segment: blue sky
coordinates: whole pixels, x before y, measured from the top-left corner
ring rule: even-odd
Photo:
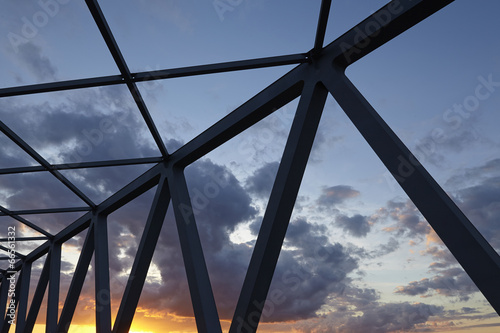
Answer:
[[[333,99],[329,95],[270,292],[282,291],[287,302],[275,301],[263,316],[262,332],[495,332],[500,324],[500,319],[387,171]],[[499,253],[500,249],[500,181],[499,130],[500,80],[499,3],[493,1],[475,2],[457,1],[349,67],[346,74]],[[306,52],[313,47],[320,1],[249,0],[226,1],[223,13],[212,1],[106,1],[99,3],[132,72]],[[233,310],[297,104],[295,100],[187,168],[186,174],[217,305],[225,330]],[[0,118],[51,163],[62,163],[160,155],[126,87],[116,86],[0,99]],[[46,82],[119,74],[83,0],[13,2],[0,0],[0,88]],[[271,68],[139,83],[139,88],[169,151],[177,149],[295,66]],[[169,210],[135,320],[136,330],[156,332],[166,325],[173,331],[194,331],[191,306],[172,214]],[[111,215],[109,223],[113,312],[120,299],[152,196],[150,191]],[[84,205],[48,173],[0,176],[0,204],[11,210]],[[99,203],[146,170],[145,165],[62,172],[94,200]],[[333,1],[325,40],[327,44],[389,1]],[[1,134],[0,139],[0,168],[37,164]],[[63,247],[62,301],[83,241],[81,236]],[[55,233],[80,216],[73,213],[32,216],[32,220]],[[87,282],[74,323],[83,327],[93,324],[91,282]],[[217,194],[206,196],[206,185],[216,182]],[[19,251],[27,252],[41,243],[31,242]],[[0,216],[2,225],[16,222]],[[37,234],[25,228],[24,234]]]

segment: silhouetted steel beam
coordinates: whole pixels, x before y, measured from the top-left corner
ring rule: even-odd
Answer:
[[[56,332],[57,328],[58,316],[59,297],[60,279],[61,257],[61,243],[52,243],[50,250],[49,282],[48,291],[47,303],[46,324],[46,332]]]
[[[474,282],[495,310],[500,314],[500,289],[498,285],[500,278],[500,257],[451,199],[374,109],[343,73],[343,68],[332,69],[323,71],[323,81],[332,95],[374,151],[394,177],[440,238]]]
[[[200,241],[185,177],[182,169],[172,168],[168,168],[168,182],[170,190],[183,258],[197,327],[199,332],[206,333],[222,332],[218,314],[207,269],[202,247]]]
[[[4,207],[0,206],[0,211],[4,216],[8,216],[20,222],[25,225],[42,234],[48,237],[48,238],[52,238],[54,236],[53,235],[49,233],[42,228],[31,222],[21,217],[14,214],[10,211]]]
[[[147,158],[141,158],[129,159],[113,160],[105,161],[85,162],[76,163],[60,164],[52,164],[49,169],[56,170],[83,169],[106,167],[121,166],[133,165],[150,164],[159,163],[164,159],[161,157],[151,157]],[[22,167],[8,168],[0,169],[0,174],[4,175],[7,174],[16,174],[23,173],[40,172],[44,172],[48,170],[42,166],[29,166],[27,167]]]
[[[278,259],[295,202],[317,130],[328,92],[321,83],[312,80],[306,81],[292,125],[285,148],[258,236],[236,308],[229,332],[234,333],[244,332],[248,333],[256,331]]]
[[[136,165],[147,164],[154,164],[159,163],[163,161],[163,157],[147,157],[143,158],[121,159],[105,161],[84,162],[76,163],[58,164],[52,165],[53,169],[59,170],[74,169],[84,169],[105,167],[120,166]]]
[[[132,73],[131,81],[138,82],[183,77],[227,72],[280,66],[298,64],[308,62],[307,54],[292,54],[286,55],[226,62],[194,66],[157,70],[142,72]],[[0,88],[0,98],[50,92],[70,90],[122,84],[125,83],[123,75],[107,76],[47,83],[4,88]]]
[[[97,0],[86,0],[86,3],[94,19],[115,62],[118,67],[123,78],[140,111],[147,126],[155,142],[163,157],[167,157],[169,155],[162,139],[150,114],[138,88],[135,82],[133,81],[131,73],[121,52],[102,12]]]
[[[96,205],[79,189],[67,179],[61,173],[56,170],[52,170],[49,163],[30,146],[5,124],[0,120],[0,130],[10,139],[15,143],[36,161],[40,164],[55,177],[89,206],[95,208]]]
[[[46,258],[38,281],[37,286],[34,293],[26,321],[25,326],[25,332],[32,332],[37,318],[39,313],[40,308],[46,291],[49,279],[50,267],[50,252]]]
[[[289,65],[305,63],[309,61],[307,54],[293,54],[289,55],[244,60],[227,62],[185,67],[160,70],[155,70],[146,72],[132,73],[133,79],[135,82],[184,77],[236,71],[262,68]]]
[[[88,207],[67,207],[63,208],[59,208],[41,209],[25,210],[11,211],[10,213],[13,215],[26,215],[43,214],[60,213],[81,212],[86,212],[92,210]],[[2,212],[0,216],[11,216],[8,214],[6,214]]]
[[[16,237],[15,240],[16,242],[25,241],[34,241],[43,240],[47,241],[49,239],[46,237]],[[8,238],[0,238],[0,242],[7,242],[8,240]]]
[[[124,83],[123,78],[119,75],[113,75],[111,76],[97,77],[93,78],[72,80],[55,82],[13,87],[5,88],[0,89],[0,98],[33,94],[67,90],[87,88],[111,85],[122,84]]]
[[[18,310],[16,318],[16,326],[15,333],[23,333],[25,327],[28,302],[29,289],[30,285],[31,274],[31,270],[32,262],[24,262],[22,267],[21,272],[19,279],[20,287],[20,292],[16,299],[18,303]]]
[[[7,307],[8,293],[10,285],[9,281],[7,279],[7,275],[2,274],[0,286],[0,328],[2,328],[5,320],[5,315]]]
[[[68,332],[80,295],[95,248],[94,239],[94,229],[92,225],[89,228],[75,269],[62,311],[59,319],[57,332],[64,333]]]
[[[30,166],[26,167],[20,167],[6,168],[0,169],[0,173],[1,175],[14,174],[28,173],[35,172],[44,172],[48,171],[42,166]]]
[[[107,216],[101,215],[96,215],[93,219],[94,238],[95,254],[94,258],[95,280],[95,300],[96,308],[95,312],[96,328],[97,333],[111,333],[111,300],[110,285],[109,262],[108,241],[107,220]]]
[[[3,333],[8,333],[11,325],[11,318],[12,317],[8,316],[9,310],[6,311],[8,312],[4,315],[2,312],[1,316],[4,317],[3,326],[2,324],[0,332]],[[14,310],[15,312],[17,308],[19,303],[18,301],[20,290],[21,284],[20,279],[17,279],[14,291],[14,296],[10,299],[14,299]],[[20,278],[22,278],[22,271],[19,277]],[[8,304],[7,307],[8,309]]]
[[[2,250],[8,253],[14,253],[18,260],[19,259],[23,259],[23,261],[26,257],[26,256],[21,254],[17,252],[12,249],[10,249],[4,246],[0,245],[0,250]]]
[[[323,47],[324,40],[328,21],[331,4],[331,0],[322,0],[321,4],[319,17],[318,22],[315,39],[314,47],[312,51],[313,54],[318,54]]]
[[[163,176],[158,185],[148,217],[132,267],[113,328],[113,333],[124,333],[129,332],[137,306],[147,275],[167,211],[170,200],[170,194],[166,177]]]

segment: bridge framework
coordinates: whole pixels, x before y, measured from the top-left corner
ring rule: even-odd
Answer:
[[[14,268],[1,270],[0,313],[4,314],[8,306],[9,272],[20,272],[15,288],[16,332],[32,332],[44,296],[47,292],[46,332],[68,332],[92,257],[95,256],[96,331],[101,333],[129,331],[169,204],[173,207],[198,332],[221,332],[221,327],[199,237],[184,173],[186,167],[288,103],[299,97],[298,106],[234,314],[230,332],[256,332],[263,309],[258,307],[266,299],[293,208],[327,96],[331,94],[386,167],[410,198],[495,310],[500,315],[500,257],[345,75],[345,68],[449,4],[452,0],[393,0],[327,46],[323,46],[331,0],[322,0],[314,47],[306,53],[136,73],[130,71],[96,0],[85,1],[120,72],[116,75],[0,89],[0,98],[6,97],[111,85],[126,85],[162,155],[157,157],[52,165],[0,120],[0,131],[32,157],[39,165],[26,167],[0,169],[0,175],[38,172],[50,173],[86,203],[86,207],[14,211],[0,206],[0,215],[9,216],[44,236],[19,238],[15,241],[47,240],[26,256],[17,253]],[[285,65],[296,65],[296,67],[172,154],[168,152],[137,86],[139,82]],[[126,287],[113,325],[111,319],[107,216],[156,185],[156,191]],[[103,202],[97,205],[63,175],[60,170],[144,164],[155,165]],[[73,237],[87,233],[60,317],[58,313],[61,267],[61,245]],[[82,211],[86,213],[57,234],[51,234],[28,220],[30,214],[71,212]],[[46,254],[46,260],[28,309],[28,298],[32,264]],[[0,322],[0,332],[8,332],[10,328],[9,317],[5,315]],[[412,170],[404,169],[403,165],[412,165]],[[1,247],[4,252],[9,252],[9,248]]]

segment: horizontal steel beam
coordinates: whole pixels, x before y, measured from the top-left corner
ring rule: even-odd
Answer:
[[[45,241],[49,239],[46,237],[16,237],[15,240],[16,242],[23,241],[30,241],[45,240]],[[0,238],[0,242],[7,242],[8,240],[8,238]]]
[[[201,75],[221,73],[231,71],[237,71],[297,64],[303,63],[308,61],[307,54],[293,54],[287,55],[226,62],[186,67],[131,73],[131,80],[134,82],[139,82],[183,77]],[[71,80],[5,88],[0,89],[0,98],[50,92],[70,90],[96,87],[121,84],[125,84],[125,79],[121,74],[83,79]]]
[[[0,97],[8,97],[51,92],[96,87],[103,86],[120,84],[124,83],[123,78],[119,75],[115,75],[111,76],[107,76],[83,79],[72,80],[38,84],[5,88],[0,89]]]
[[[25,210],[11,211],[12,216],[13,215],[25,215],[44,214],[59,213],[80,212],[84,212],[92,210],[88,207],[68,207],[66,208],[57,208],[41,209]],[[10,216],[10,214],[6,214],[2,212],[1,211],[0,216]]]
[[[133,73],[132,77],[135,82],[146,81],[175,78],[190,76],[202,75],[245,70],[272,67],[297,64],[305,63],[309,61],[307,54],[294,54],[288,55],[235,61],[186,67],[161,70],[155,70],[147,72]]]
[[[83,162],[78,163],[56,164],[51,164],[49,169],[54,170],[86,169],[93,168],[134,165],[151,164],[160,163],[164,159],[161,157],[149,157],[147,158],[142,158],[124,159],[103,161]],[[16,174],[23,173],[40,172],[44,172],[48,170],[42,166],[29,166],[27,167],[20,167],[8,168],[0,169],[0,174]]]

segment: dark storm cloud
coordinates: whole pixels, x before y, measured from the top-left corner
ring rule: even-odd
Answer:
[[[357,214],[351,217],[344,215],[338,215],[335,220],[336,225],[340,227],[349,234],[355,237],[365,237],[371,229],[371,226],[368,220],[368,217],[360,215],[361,214]]]
[[[430,305],[421,303],[412,304],[408,303],[384,303],[371,307],[363,308],[363,315],[350,317],[345,325],[340,327],[337,332],[368,333],[377,333],[401,331],[409,331],[415,328],[416,325],[426,323],[430,317],[439,315],[443,313],[443,306]]]
[[[280,321],[316,317],[316,313],[325,303],[331,294],[343,294],[352,280],[347,276],[358,267],[356,259],[349,255],[348,249],[339,244],[331,244],[325,235],[327,231],[325,227],[309,223],[302,219],[291,222],[284,245],[291,247],[284,249],[281,253],[263,316],[263,321]],[[199,208],[196,218],[215,297],[221,318],[231,318],[238,298],[252,251],[250,245],[232,243],[229,238],[229,233],[238,224],[255,218],[256,211],[251,205],[250,198],[241,185],[228,170],[207,160],[201,160],[185,171],[192,197],[197,187],[201,193],[204,185],[213,181],[213,174],[218,174],[219,179],[226,179],[225,186],[220,188],[219,195],[210,199],[206,206]],[[189,297],[185,296],[189,294],[175,223],[170,211],[162,231],[154,259],[161,272],[162,282],[161,286],[147,284],[141,297],[141,307],[152,310],[157,309],[183,316],[192,316],[192,307]],[[125,270],[125,262],[131,266],[133,251],[127,252],[127,258],[121,258],[123,265],[117,265],[116,270]],[[122,227],[134,223],[132,220],[119,221]]]
[[[348,246],[350,254],[357,257],[361,259],[373,259],[381,257],[386,255],[395,251],[400,248],[400,243],[395,238],[391,237],[386,244],[378,244],[375,250],[367,250],[364,248],[356,246],[351,244]]]
[[[437,295],[453,297],[461,301],[466,301],[470,298],[471,294],[478,292],[478,290],[468,275],[460,268],[451,268],[442,270],[437,274],[431,278],[425,278],[418,281],[414,281],[405,286],[399,286],[394,293],[413,296],[420,295],[428,296]]]
[[[7,192],[4,199],[9,209],[14,210],[48,208],[54,208],[64,206],[81,206],[85,204],[74,194],[54,177],[48,173],[26,173],[28,174],[8,175],[4,175],[0,176],[0,187],[2,190],[1,194]]]
[[[341,295],[352,281],[347,275],[358,268],[358,262],[348,252],[347,248],[338,243],[330,243],[325,235],[327,232],[326,227],[309,223],[303,219],[299,219],[292,222],[289,226],[285,240],[285,245],[293,248],[281,252],[276,271],[271,286],[267,304],[263,314],[263,321],[271,322],[301,319],[316,317],[316,312],[326,303],[329,296],[333,294]]]
[[[343,185],[331,186],[333,187],[324,188],[321,195],[318,199],[317,202],[321,207],[330,208],[330,207],[344,202],[345,200],[359,196],[360,192],[354,190],[351,186]]]
[[[146,126],[134,106],[131,98],[126,90],[121,87],[107,87],[95,89],[87,89],[77,92],[70,92],[60,95],[66,98],[48,102],[33,102],[16,99],[1,100],[2,115],[7,125],[36,150],[52,150],[53,157],[68,163],[111,158],[125,158],[158,155],[152,146],[150,136],[141,134],[147,132]]]
[[[255,171],[246,181],[246,188],[249,192],[254,193],[264,198],[268,198],[271,192],[278,169],[279,165],[279,162],[270,162],[272,163],[267,163],[263,166]]]
[[[41,151],[49,161],[60,161],[72,163],[93,160],[154,156],[159,155],[146,134],[144,122],[128,102],[125,90],[116,87],[84,90],[77,94],[73,93],[66,95],[67,98],[58,103],[26,103],[19,100],[2,100],[2,112],[7,121],[7,125],[36,150]],[[83,206],[82,202],[61,185],[55,178],[47,173],[35,173],[0,177],[3,190],[14,193],[6,200],[10,207],[18,209],[28,209],[35,201],[42,208],[51,208],[63,206]],[[86,194],[98,203],[126,184],[145,170],[144,166],[105,168],[82,170],[60,171]],[[9,146],[1,151],[8,156],[14,155],[13,143]]]
[[[37,45],[32,42],[27,42],[29,43],[24,43],[18,46],[18,51],[16,54],[17,58],[21,63],[39,82],[54,81],[57,79],[57,71],[56,67],[52,64],[50,60],[47,56],[43,55],[41,48]]]
[[[433,331],[433,325],[426,323],[430,320],[441,318],[445,314],[444,307],[420,303],[410,303],[406,302],[396,303],[386,303],[378,302],[376,297],[369,297],[367,301],[360,303],[354,303],[356,307],[336,306],[334,311],[322,316],[321,321],[310,320],[294,323],[292,328],[299,332],[308,333],[377,333],[425,331]],[[343,298],[336,298],[336,303],[342,302]],[[371,295],[371,292],[365,293],[366,296]]]
[[[468,181],[472,180],[476,182],[480,182],[492,177],[500,176],[500,159],[496,158],[488,161],[482,165],[472,168],[467,168],[450,177],[445,184],[456,188],[463,188],[467,187]]]
[[[464,212],[471,221],[498,252],[500,252],[500,225],[498,222],[500,219],[500,176],[487,178],[478,185],[465,188],[457,192],[456,197],[458,200],[458,205]]]

